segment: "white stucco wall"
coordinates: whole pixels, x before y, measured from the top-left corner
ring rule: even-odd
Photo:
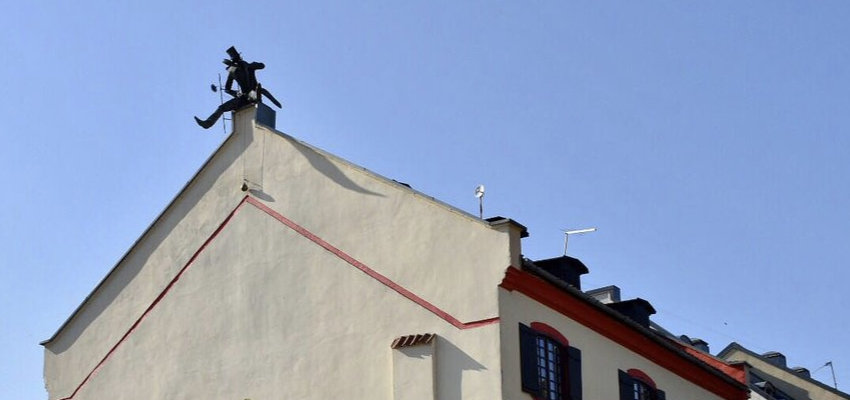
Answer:
[[[74,399],[157,399],[388,398],[392,396],[391,340],[399,335],[437,332],[437,391],[439,398],[500,398],[499,324],[461,330],[382,284],[250,204],[245,204],[197,257],[170,290],[85,383]],[[45,346],[45,377],[50,399],[67,398],[142,314],[245,195],[240,189],[244,177],[251,181],[253,196],[275,211],[464,323],[498,316],[497,286],[507,266],[519,259],[518,247],[511,254],[511,237],[481,221],[263,127],[252,130],[251,112],[237,116],[237,134],[233,135],[57,336]]]
[[[720,400],[720,397],[683,378],[590,329],[518,292],[500,289],[501,322],[503,382],[503,398],[513,400],[526,400],[532,397],[521,390],[519,340],[518,323],[529,325],[533,322],[541,322],[553,327],[566,337],[570,345],[579,348],[582,353],[582,377],[583,399],[588,400],[619,400],[619,389],[618,370],[638,369],[649,375],[669,399]]]

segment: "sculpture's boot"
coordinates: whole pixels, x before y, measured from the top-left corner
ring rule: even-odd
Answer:
[[[197,117],[194,117],[197,124],[206,129],[212,127],[217,121],[220,117],[222,113],[220,110],[216,110],[210,117],[205,120],[202,120]]]

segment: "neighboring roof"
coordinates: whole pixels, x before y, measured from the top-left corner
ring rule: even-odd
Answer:
[[[683,349],[682,350],[695,357],[707,364],[721,371],[743,384],[747,384],[747,377],[745,363],[728,363],[722,360],[679,341],[668,339],[675,345]]]
[[[595,310],[626,326],[643,338],[641,342],[650,343],[659,346],[665,350],[674,354],[686,364],[690,364],[698,369],[719,379],[735,389],[739,398],[746,398],[749,389],[745,383],[717,368],[711,363],[685,351],[682,347],[675,345],[665,338],[649,329],[644,327],[619,313],[598,300],[563,282],[553,275],[538,267],[530,260],[525,259],[522,267],[526,272],[531,274],[560,290],[564,294],[574,298]],[[508,290],[514,290],[519,287],[514,285],[518,282],[516,277],[523,272],[510,267],[501,286]],[[538,298],[544,298],[546,294],[540,292],[532,294]],[[708,383],[691,380],[695,383],[703,385]],[[684,371],[673,371],[681,375]],[[547,299],[552,302],[556,299]]]
[[[763,356],[756,353],[744,347],[736,342],[732,342],[725,348],[718,353],[717,357],[723,359],[734,351],[739,351],[762,360],[768,365],[772,367],[786,372],[798,378],[837,395],[850,399],[850,395],[835,388],[827,385],[815,379],[800,374],[790,368],[777,365],[765,360]]]
[[[502,217],[496,217],[484,220],[467,212],[414,189],[410,185],[386,177],[313,146],[268,126],[262,125],[264,129],[267,129],[285,139],[307,148],[323,156],[355,169],[398,189],[410,192],[416,196],[438,205],[453,213],[490,227],[494,227],[501,224],[509,223],[520,227],[523,237],[528,236],[527,229],[522,225],[510,219]],[[119,260],[54,333],[51,337],[39,343],[42,347],[54,341],[58,336],[81,311],[127,258],[130,254],[176,203],[186,191],[198,178],[224,146],[236,136],[234,131],[232,131],[178,192],[175,196],[123,255]]]

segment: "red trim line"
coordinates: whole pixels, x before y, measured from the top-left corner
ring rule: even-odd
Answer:
[[[533,330],[543,334],[559,342],[562,346],[567,347],[569,346],[569,342],[558,330],[551,326],[547,324],[540,322],[532,322],[529,327]]]
[[[745,386],[738,386],[708,371],[709,366],[703,366],[656,342],[622,321],[611,316],[587,302],[552,285],[532,274],[510,266],[500,286],[507,291],[517,291],[561,314],[591,329],[668,370],[727,400],[747,400],[749,393]]]
[[[116,350],[130,335],[160,302],[178,281],[206,247],[215,239],[236,213],[245,203],[249,203],[345,261],[390,288],[448,322],[459,329],[471,329],[499,322],[499,317],[495,317],[481,320],[464,323],[401,286],[323,240],[306,229],[289,220],[259,201],[249,196],[245,196],[196,251],[154,300],[124,334],[95,366],[69,396],[59,399],[64,400],[72,400],[82,388],[96,373],[105,363]]]
[[[140,316],[114,345],[77,387],[70,396],[60,399],[61,400],[67,400],[72,399],[89,380],[103,365],[107,360],[115,351],[138,326],[165,296],[199,255],[217,236],[229,222],[234,215],[243,205],[248,198],[246,195],[239,203],[227,216],[219,225],[216,229],[195,252],[181,269]]]
[[[376,271],[320,238],[306,229],[290,220],[253,197],[249,197],[246,201],[279,221],[285,225],[328,251],[369,276],[436,315],[459,329],[469,329],[498,322],[498,317],[467,323],[462,322],[446,312],[437,307]]]

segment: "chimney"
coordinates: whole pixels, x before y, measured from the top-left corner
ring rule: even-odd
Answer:
[[[763,354],[762,357],[764,360],[773,365],[783,368],[787,368],[786,361],[786,357],[781,353],[772,351]]]
[[[590,296],[604,304],[615,303],[621,301],[620,294],[620,288],[614,285],[610,285],[601,288],[590,290],[584,293]]]
[[[256,122],[270,128],[275,129],[276,121],[276,112],[272,108],[267,105],[263,103],[257,103]]]
[[[795,367],[791,370],[797,375],[806,378],[811,378],[811,374],[809,370],[807,368],[801,367]]]
[[[636,299],[607,304],[607,306],[644,327],[649,329],[649,316],[656,313],[656,312],[649,302],[640,298],[634,298]]]
[[[695,338],[691,340],[691,345],[695,348],[707,354],[710,354],[709,347],[709,346],[707,342],[703,340],[698,338]]]
[[[580,276],[589,272],[587,267],[579,260],[575,258],[567,256],[563,256],[554,258],[537,261],[533,261],[534,265],[549,273],[566,283],[567,283],[580,290]]]

